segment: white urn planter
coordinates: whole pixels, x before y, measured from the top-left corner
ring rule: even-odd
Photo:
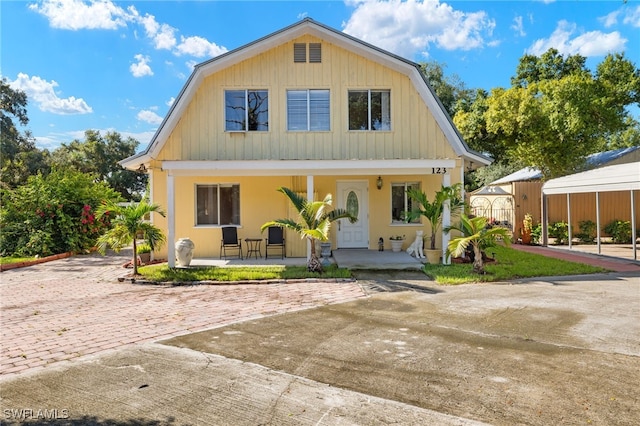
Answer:
[[[402,248],[404,242],[404,239],[398,239],[400,240],[394,239],[390,239],[391,246],[392,250],[392,252],[399,252],[403,249]]]
[[[189,238],[181,238],[176,242],[175,249],[175,253],[178,266],[186,267],[189,266],[191,261],[193,257],[195,245]]]

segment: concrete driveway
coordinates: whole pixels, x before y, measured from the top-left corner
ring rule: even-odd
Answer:
[[[2,423],[155,425],[162,424],[242,425],[269,424],[492,424],[636,424],[640,414],[640,279],[637,274],[617,274],[525,281],[509,284],[440,287],[414,272],[360,273],[356,282],[324,282],[259,285],[167,287],[117,283],[124,257],[81,256],[1,274],[2,344],[0,391]]]

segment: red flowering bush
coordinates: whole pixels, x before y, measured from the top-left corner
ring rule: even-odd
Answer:
[[[13,190],[2,189],[2,209],[0,213],[0,255],[43,256],[71,251],[80,252],[90,249],[95,246],[97,238],[110,226],[109,215],[97,220],[93,210],[104,200],[119,200],[119,195],[105,183],[95,181],[91,175],[73,171],[55,171],[47,176],[38,175],[30,177],[28,183]]]

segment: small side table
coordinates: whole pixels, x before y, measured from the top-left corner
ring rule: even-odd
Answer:
[[[256,260],[258,257],[262,258],[261,251],[261,245],[262,239],[258,238],[246,238],[245,240],[247,248],[247,254],[246,259],[250,258],[251,254],[254,254]]]

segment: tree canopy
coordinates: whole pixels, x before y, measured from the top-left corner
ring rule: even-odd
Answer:
[[[131,137],[124,139],[118,132],[108,132],[103,136],[97,130],[86,130],[84,141],[74,140],[67,144],[63,144],[51,154],[51,165],[55,168],[67,168],[94,175],[100,180],[105,182],[122,195],[124,199],[137,201],[141,199],[141,195],[145,188],[147,178],[146,174],[127,170],[117,163],[128,156],[134,155],[139,142]]]
[[[493,88],[490,93],[478,91],[472,102],[461,103],[453,121],[472,148],[492,155],[501,168],[507,163],[514,167],[529,166],[541,170],[545,179],[569,174],[583,169],[587,156],[595,152],[638,144],[638,122],[630,112],[630,105],[640,105],[640,70],[622,54],[610,54],[598,65],[595,74],[585,67],[585,58],[579,55],[561,56],[556,49],[551,49],[539,57],[527,54],[521,58],[510,88]]]
[[[0,182],[3,187],[14,188],[26,182],[29,176],[33,175],[40,171],[48,171],[48,152],[37,149],[35,145],[35,140],[28,131],[20,132],[16,124],[26,126],[29,121],[27,111],[27,95],[22,91],[12,89],[4,78],[0,80]]]

